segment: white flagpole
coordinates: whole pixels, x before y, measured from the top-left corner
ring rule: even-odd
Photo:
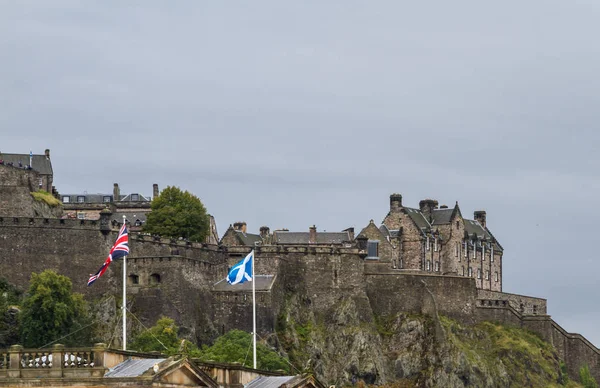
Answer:
[[[123,326],[122,343],[122,350],[126,350],[127,343],[126,316],[126,264],[126,260],[127,254],[123,258],[123,284],[122,307]],[[127,216],[123,215],[123,226],[126,222],[126,217]]]
[[[253,249],[252,256],[252,281],[253,315],[253,368],[256,369],[257,367],[256,342],[256,316],[255,293],[255,283],[256,283],[254,267],[255,265],[255,252]]]

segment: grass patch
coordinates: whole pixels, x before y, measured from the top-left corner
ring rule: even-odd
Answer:
[[[41,202],[43,202],[52,207],[54,207],[61,206],[61,202],[51,194],[43,190],[38,190],[40,191],[32,192],[30,193],[35,200]]]

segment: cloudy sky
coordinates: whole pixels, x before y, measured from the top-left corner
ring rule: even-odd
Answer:
[[[38,154],[50,148],[57,187],[61,193],[110,192],[115,181],[123,191],[151,195],[152,184],[179,186],[198,195],[216,218],[220,234],[234,221],[245,221],[254,233],[262,225],[305,232],[314,223],[320,230],[335,231],[381,221],[389,208],[389,193],[402,192],[405,205],[417,207],[420,199],[430,197],[450,206],[458,201],[465,216],[480,208],[488,211],[488,225],[504,247],[504,291],[548,298],[549,313],[567,330],[581,333],[600,346],[597,255],[599,209],[594,202],[600,195],[599,179],[600,67],[600,4],[595,1],[519,1],[489,2],[456,0],[451,2],[380,1],[256,1],[241,3],[186,1],[0,1],[0,151]]]

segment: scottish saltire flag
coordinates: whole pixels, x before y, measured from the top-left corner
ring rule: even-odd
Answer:
[[[119,234],[115,243],[111,248],[108,256],[104,263],[96,273],[97,274],[91,274],[87,284],[89,286],[105,273],[108,267],[113,260],[121,258],[128,254],[129,254],[128,239],[128,234],[126,224],[124,223],[119,232]]]
[[[233,284],[231,285],[243,283],[247,281],[252,281],[252,269],[254,258],[254,250],[252,250],[245,258],[232,267],[228,274],[227,279],[228,283]]]

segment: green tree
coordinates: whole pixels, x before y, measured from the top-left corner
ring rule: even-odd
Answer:
[[[144,225],[143,230],[148,233],[175,238],[184,237],[191,241],[202,242],[208,236],[210,226],[209,219],[206,209],[198,197],[188,192],[175,187],[168,186],[162,191],[158,197],[154,198],[151,204],[151,210]]]
[[[21,292],[4,278],[0,278],[0,348],[5,348],[10,346],[19,342],[18,308],[16,305],[20,303]]]
[[[177,334],[179,329],[175,324],[173,319],[162,316],[153,327],[147,329],[135,336],[129,347],[132,349],[143,352],[157,351],[171,355],[181,353],[195,355],[198,351],[197,347],[190,342],[179,338]]]
[[[596,381],[593,376],[592,376],[588,365],[584,365],[586,366],[581,367],[579,372],[582,385],[586,388],[598,388],[598,385]]]
[[[233,330],[218,338],[212,346],[208,347],[204,346],[201,351],[201,359],[206,361],[227,362],[225,363],[239,362],[246,366],[252,367],[253,356],[251,347],[252,343],[252,334],[238,330]],[[265,370],[283,370],[289,373],[289,364],[286,359],[282,357],[276,352],[270,349],[263,344],[257,343],[257,368]]]
[[[87,306],[81,294],[72,293],[72,283],[70,279],[51,270],[46,270],[40,274],[32,273],[28,291],[23,302],[20,327],[22,344],[26,347],[41,347],[55,341],[70,346],[88,346],[91,342],[91,330],[89,326],[91,322]]]

